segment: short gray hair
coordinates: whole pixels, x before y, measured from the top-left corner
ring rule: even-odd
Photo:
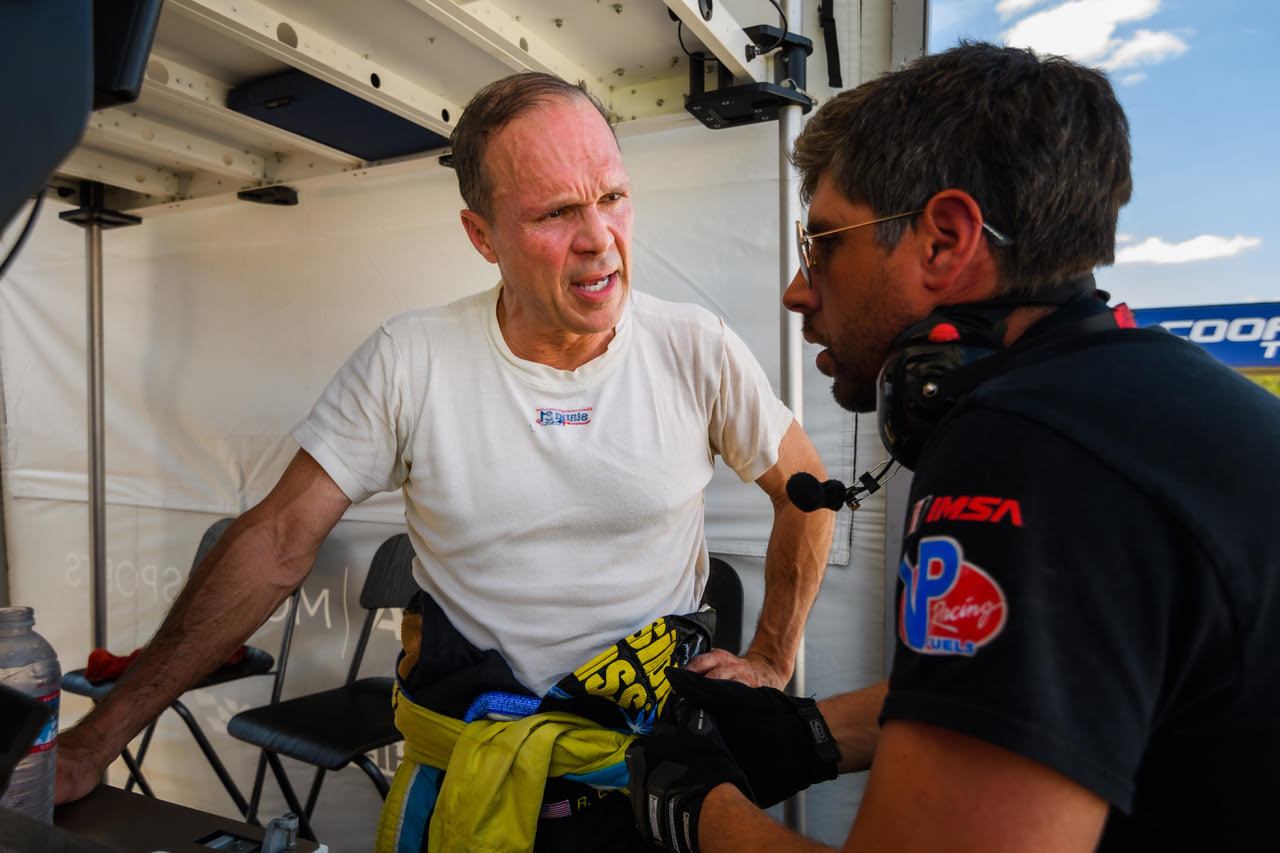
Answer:
[[[488,139],[523,113],[554,98],[567,100],[582,99],[591,104],[608,124],[610,118],[603,105],[580,84],[574,85],[554,75],[538,72],[521,72],[490,83],[477,92],[466,106],[451,135],[451,164],[457,174],[460,192],[468,208],[486,217],[490,215],[493,192],[484,165]]]

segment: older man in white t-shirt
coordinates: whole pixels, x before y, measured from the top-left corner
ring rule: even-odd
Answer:
[[[537,696],[590,656],[658,616],[695,610],[706,582],[708,559],[703,529],[703,494],[717,454],[743,479],[757,482],[773,502],[775,518],[767,555],[765,600],[754,638],[742,658],[719,649],[694,659],[688,668],[717,677],[780,687],[788,681],[807,614],[820,582],[831,537],[831,518],[800,513],[785,499],[785,479],[800,470],[823,473],[817,454],[740,339],[708,312],[631,292],[631,187],[615,138],[600,108],[583,91],[548,75],[522,74],[491,84],[470,103],[453,137],[453,156],[463,197],[462,223],[477,252],[498,266],[502,281],[492,289],[444,307],[402,315],[383,324],[347,362],[294,435],[302,447],[270,495],[239,518],[191,577],[157,635],[110,696],[60,739],[57,799],[82,797],[132,737],[182,692],[227,658],[307,576],[320,544],[348,507],[378,491],[403,489],[417,581],[467,643],[500,653],[519,683]]]

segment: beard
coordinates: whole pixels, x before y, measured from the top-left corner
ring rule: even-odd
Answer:
[[[846,367],[836,362],[836,372],[832,382],[832,396],[841,407],[856,413],[868,413],[876,410],[878,397],[877,380],[880,364],[876,364],[872,371],[866,370],[866,364]]]
[[[876,410],[878,399],[878,379],[880,371],[889,354],[892,344],[904,329],[923,318],[913,316],[901,302],[893,298],[899,292],[887,268],[881,265],[863,291],[869,298],[860,311],[832,332],[827,350],[832,378],[832,396],[841,407],[857,413],[868,413]]]

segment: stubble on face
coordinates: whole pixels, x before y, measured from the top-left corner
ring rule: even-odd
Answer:
[[[814,239],[814,261],[808,283],[797,275],[784,298],[788,308],[802,314],[805,339],[825,348],[815,357],[818,369],[833,380],[832,393],[839,405],[854,412],[873,412],[877,401],[876,380],[894,339],[910,323],[909,308],[892,252],[879,245],[873,225]],[[852,202],[834,183],[829,173],[820,176],[810,202],[808,232],[826,232],[875,219],[875,214],[866,203]]]
[[[863,283],[861,306],[830,331],[826,354],[828,373],[833,378],[832,395],[839,405],[851,411],[862,413],[875,411],[878,399],[877,382],[880,370],[887,358],[893,342],[903,330],[915,321],[900,300],[895,299],[896,285],[889,266],[880,260]],[[803,323],[810,323],[807,316]]]

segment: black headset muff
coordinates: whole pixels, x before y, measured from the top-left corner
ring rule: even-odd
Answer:
[[[1029,305],[1060,306],[1084,294],[1095,294],[1105,301],[1108,295],[1097,290],[1092,275],[1084,275],[1038,293],[1005,296],[983,302],[939,307],[922,321],[909,327],[896,339],[878,377],[877,419],[881,440],[888,451],[905,469],[914,470],[924,446],[939,421],[970,391],[1002,368],[1006,358],[991,358],[998,353],[1011,353],[1003,344],[1008,316],[1017,308]],[[1087,331],[1075,324],[1062,330]],[[1090,330],[1098,324],[1089,323]]]

